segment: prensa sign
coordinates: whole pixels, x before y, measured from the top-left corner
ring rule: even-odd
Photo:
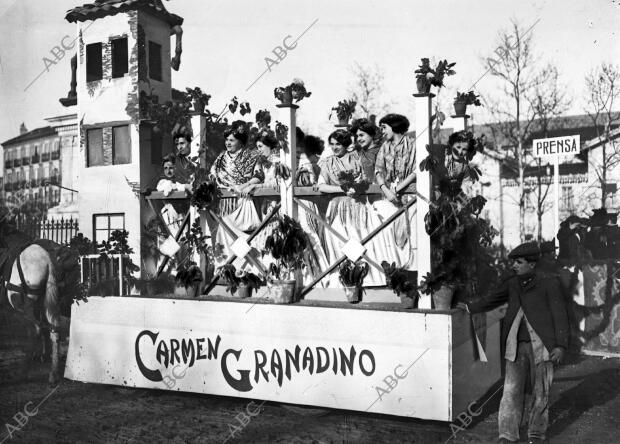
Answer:
[[[536,157],[551,157],[567,155],[576,155],[580,153],[580,135],[576,135],[572,136],[567,136],[542,139],[533,139],[533,155]]]

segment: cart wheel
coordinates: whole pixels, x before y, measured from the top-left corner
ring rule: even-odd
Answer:
[[[279,405],[285,409],[296,414],[300,416],[315,417],[325,416],[331,412],[331,410],[326,408],[322,408],[310,406],[304,406],[292,404],[288,404],[280,403]]]

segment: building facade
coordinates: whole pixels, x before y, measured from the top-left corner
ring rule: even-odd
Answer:
[[[75,113],[46,119],[52,125],[28,131],[22,126],[21,134],[2,143],[3,153],[2,175],[4,179],[3,190],[3,202],[9,207],[22,211],[31,210],[44,214],[49,208],[57,206],[62,202],[75,202],[77,197],[73,187],[73,158],[77,144],[77,125]]]
[[[543,239],[549,240],[555,237],[554,205],[554,167],[552,161],[543,158],[540,163],[531,156],[533,140],[548,137],[560,137],[570,135],[580,135],[580,154],[561,158],[559,166],[559,218],[560,222],[572,214],[588,218],[595,208],[601,208],[601,163],[603,144],[593,123],[587,114],[552,119],[546,132],[535,131],[525,143],[526,155],[526,166],[524,172],[524,202],[525,212],[524,223],[526,239],[538,240],[539,231]],[[488,200],[483,213],[500,232],[497,241],[509,249],[521,243],[519,224],[520,216],[520,197],[517,166],[511,155],[511,142],[501,135],[497,123],[473,126],[471,130],[478,136],[485,134],[488,146],[482,154],[478,154],[473,161],[479,165],[483,173],[481,181],[474,186],[474,193],[482,195]],[[610,162],[606,175],[606,199],[605,206],[608,212],[614,213],[620,211],[620,193],[616,190],[620,179],[620,162]],[[617,153],[620,161],[620,145],[612,140],[606,142],[607,159],[612,151]],[[613,135],[620,136],[616,129]]]

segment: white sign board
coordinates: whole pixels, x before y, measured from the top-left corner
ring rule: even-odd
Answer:
[[[533,139],[533,153],[534,157],[553,157],[569,155],[575,155],[580,153],[580,135],[576,135],[572,136],[567,136],[542,139]]]
[[[464,398],[469,403],[486,391],[496,379],[484,380],[485,369],[493,369],[488,363],[474,363],[472,342],[463,339],[459,353],[468,356],[468,363],[452,361],[452,315],[398,311],[352,310],[320,307],[257,304],[251,309],[248,303],[127,297],[90,297],[88,304],[72,305],[71,338],[65,377],[79,381],[232,396],[449,421],[460,412],[451,411],[453,365],[471,382],[473,371],[485,382],[477,394],[471,393]]]

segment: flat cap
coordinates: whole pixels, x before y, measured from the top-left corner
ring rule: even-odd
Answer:
[[[574,215],[570,215],[564,222],[568,223],[566,224],[577,223],[582,223],[582,219],[579,217],[573,214]]]
[[[544,242],[543,241],[540,245],[540,253],[548,253],[553,252],[558,248],[555,244],[555,240],[552,241]]]
[[[538,259],[540,256],[540,250],[537,243],[533,241],[529,241],[518,246],[509,253],[508,257],[511,259],[516,259],[522,257],[528,259]]]

